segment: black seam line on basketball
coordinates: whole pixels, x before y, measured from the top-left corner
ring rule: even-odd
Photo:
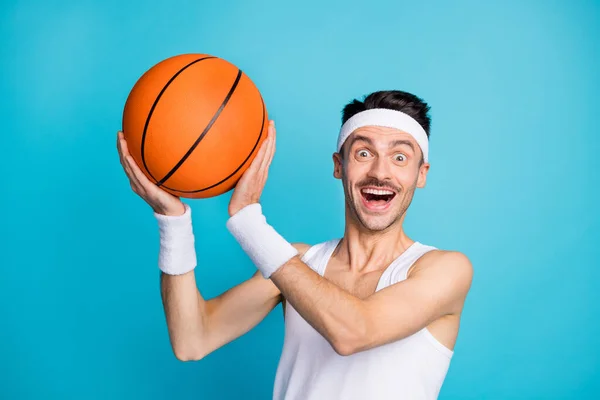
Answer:
[[[145,169],[153,180],[158,181],[152,174],[149,169],[146,163],[145,156],[145,142],[147,131],[149,124],[150,120],[157,105],[160,99],[166,90],[175,79],[185,70],[194,64],[199,62],[203,60],[217,58],[213,56],[207,56],[195,60],[182,67],[179,71],[174,74],[161,90],[158,95],[153,104],[150,110],[145,123],[142,135],[141,146],[141,156],[143,165]]]
[[[257,140],[252,149],[244,161],[230,174],[228,176],[217,183],[202,189],[190,191],[185,191],[171,188],[163,185],[164,188],[182,193],[195,193],[204,191],[215,187],[225,182],[241,169],[243,165],[245,165],[248,160],[254,152],[258,145],[262,136],[264,131],[265,113],[265,108],[264,101],[261,95],[261,99],[263,110],[263,114],[260,133]]]
[[[263,98],[259,95],[261,99],[262,107],[262,116],[261,129],[258,137],[252,149],[248,155],[242,163],[237,167],[235,171],[234,171],[225,178],[218,182],[210,186],[201,189],[189,191],[180,190],[168,187],[163,185],[164,188],[182,193],[195,193],[211,189],[223,183],[237,173],[253,154],[259,143],[264,131],[265,111],[265,107]]]
[[[185,161],[193,152],[198,145],[206,135],[214,124],[225,107],[235,90],[239,82],[242,75],[241,69],[239,69],[235,80],[229,91],[218,110],[216,112],[203,131],[186,153],[179,161],[156,185],[160,186],[172,176],[181,166]]]

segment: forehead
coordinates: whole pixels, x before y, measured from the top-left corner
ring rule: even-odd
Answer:
[[[369,139],[377,146],[387,147],[391,143],[399,140],[410,141],[417,150],[418,144],[412,135],[399,129],[386,127],[372,126],[366,126],[357,129],[348,137],[347,142],[350,143],[362,143],[362,141],[355,141],[359,137],[365,137]]]

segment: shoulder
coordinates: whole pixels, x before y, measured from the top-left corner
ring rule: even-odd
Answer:
[[[313,254],[320,251],[325,250],[332,250],[338,244],[341,239],[337,238],[316,243],[312,245],[298,242],[292,244],[296,249],[299,253],[298,257],[302,258],[307,256],[309,252]],[[313,255],[309,255],[311,257]]]
[[[464,253],[457,251],[436,249],[426,253],[415,262],[414,267],[410,272],[410,276],[428,276],[435,279],[445,280],[450,282],[462,291],[468,291],[472,282],[473,274],[473,266],[471,261]]]
[[[298,257],[302,258],[308,249],[312,246],[304,243],[292,243],[292,246],[296,248],[296,249],[299,253]]]

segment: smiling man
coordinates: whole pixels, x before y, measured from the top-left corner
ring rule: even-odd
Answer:
[[[345,229],[343,237],[312,245],[287,242],[266,220],[259,201],[275,149],[275,126],[270,124],[268,138],[236,187],[230,201],[227,227],[259,270],[253,277],[213,299],[204,300],[197,289],[194,274],[196,263],[190,208],[148,181],[131,160],[121,135],[118,143],[122,162],[136,192],[153,207],[161,232],[159,266],[162,271],[161,288],[171,342],[176,356],[182,360],[197,360],[243,334],[256,325],[281,301],[285,311],[285,340],[276,376],[273,398],[278,399],[436,399],[449,367],[458,333],[461,313],[471,284],[473,271],[469,259],[461,252],[438,249],[411,239],[402,227],[415,190],[425,186],[429,164],[429,107],[418,97],[402,91],[383,91],[370,94],[363,101],[355,100],[345,106],[336,151],[333,155],[334,176],[342,182],[345,195]]]

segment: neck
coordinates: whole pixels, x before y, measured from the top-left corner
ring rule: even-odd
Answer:
[[[415,242],[404,233],[402,226],[405,213],[402,218],[384,231],[370,231],[365,228],[359,223],[347,215],[346,222],[345,233],[333,255],[341,262],[348,265],[348,270],[359,273],[365,273],[378,270],[385,268],[405,251],[409,247]]]

